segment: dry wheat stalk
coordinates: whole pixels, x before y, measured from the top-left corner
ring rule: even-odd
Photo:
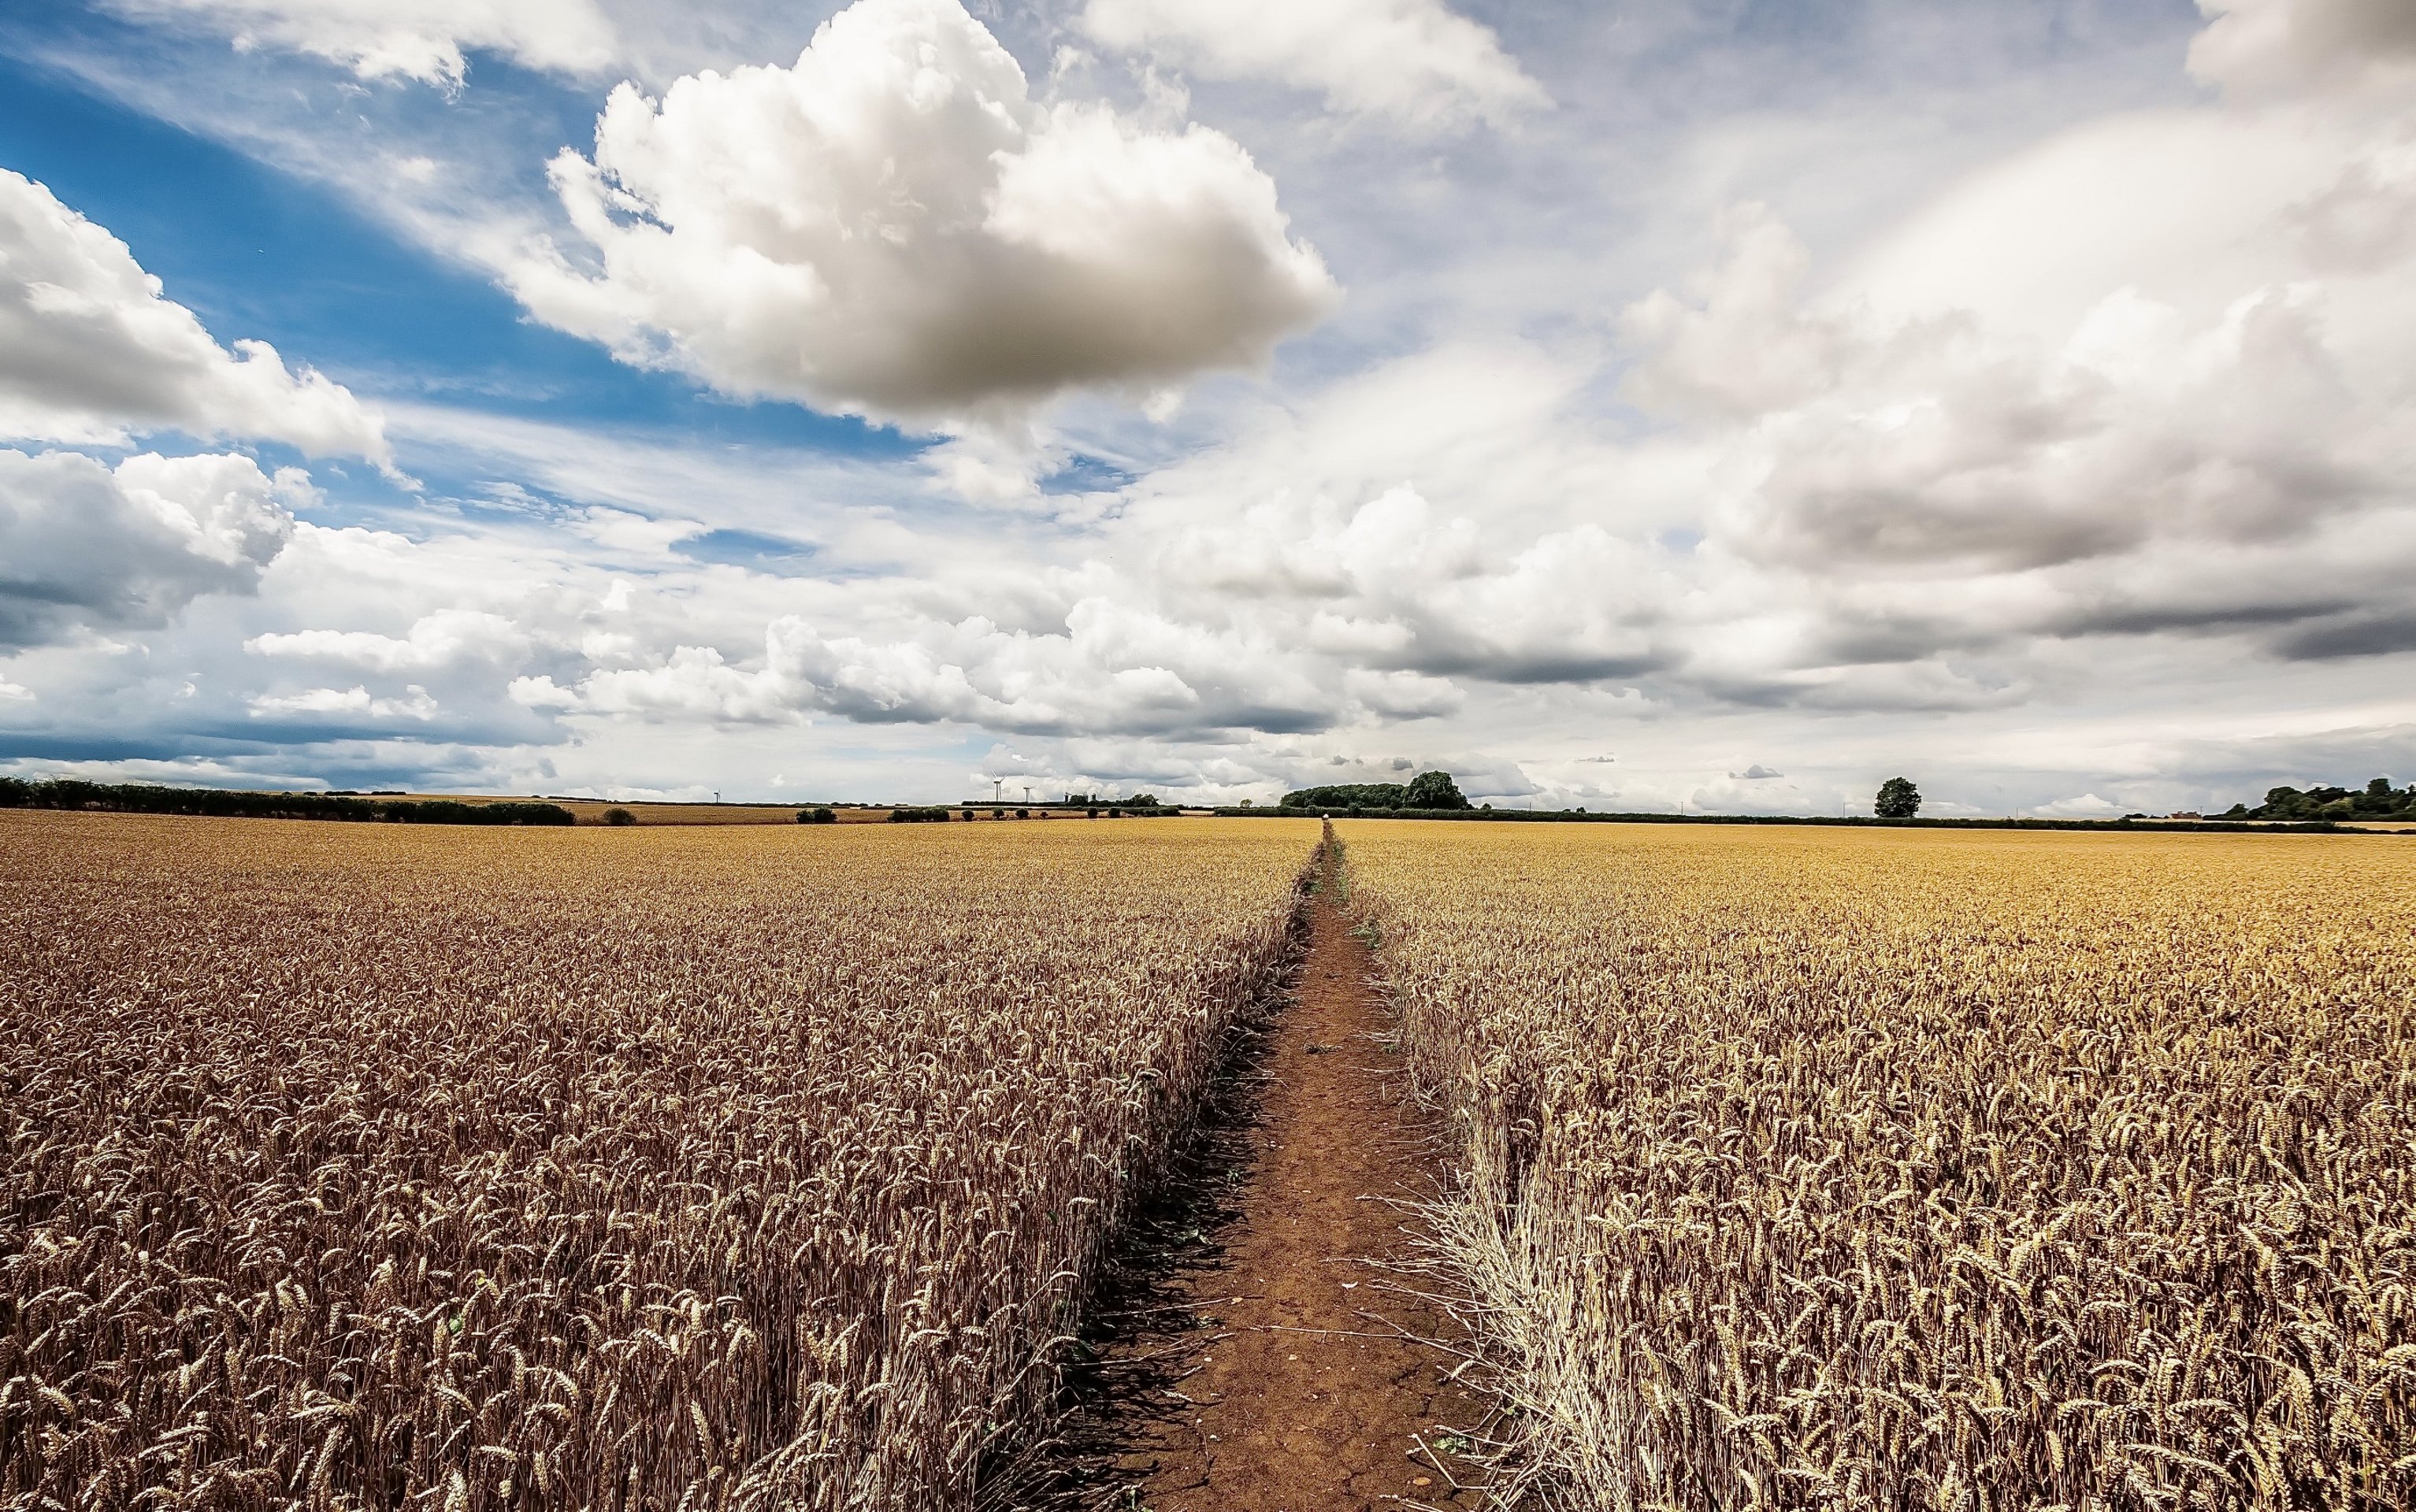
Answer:
[[[1356,887],[1403,1010],[1419,1077],[1457,1120],[1470,1179],[1446,1221],[1494,1330],[1523,1362],[1516,1385],[1575,1503],[1608,1507],[2401,1508],[2416,1504],[2416,852],[2391,839],[2039,836],[1591,828],[1562,831],[1358,823],[1342,825]]]
[[[0,815],[0,1506],[389,1508],[934,1508],[962,1505],[978,1469],[1052,1389],[1059,1343],[1127,1192],[1188,1116],[1226,1023],[1278,970],[1312,831],[1306,824],[449,832],[254,821]]]

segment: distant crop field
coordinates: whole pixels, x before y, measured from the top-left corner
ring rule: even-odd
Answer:
[[[1054,1385],[1059,1343],[1127,1194],[1192,1110],[1225,1024],[1277,970],[1316,831],[1309,823],[486,831],[11,812],[0,827],[0,1504],[14,1507],[959,1507],[984,1457],[1008,1445]]]
[[[1486,827],[1344,823],[1355,906],[1378,936],[1420,1081],[1449,1113],[1467,1168],[1450,1235],[1541,1454],[1578,1505],[1608,1507],[2407,1508],[2416,1498],[2416,856],[2404,839]]]

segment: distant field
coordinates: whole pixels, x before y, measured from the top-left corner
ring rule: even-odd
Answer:
[[[1449,1222],[1539,1451],[1581,1506],[2404,1508],[2416,1505],[2416,853],[2403,838],[1428,825],[1344,822],[1355,906],[1377,935],[1419,1079],[1455,1120],[1466,1176]]]
[[[962,1507],[982,1456],[1012,1444],[1054,1386],[1064,1334],[1128,1193],[1190,1116],[1224,1026],[1278,964],[1316,827],[1304,823],[494,830],[8,811],[0,821],[0,1497],[8,1506],[85,1506],[928,1508]]]
[[[0,810],[0,1500],[8,1506],[578,1507],[938,1511],[970,1505],[980,1468],[1035,1432],[1106,1246],[1208,1091],[1223,1033],[1288,959],[1315,820],[803,826],[700,805],[705,819],[617,832]],[[1544,1508],[2402,1509],[2416,1505],[2416,846],[2393,836],[1341,822],[1345,920],[1324,915],[1321,947],[1367,932],[1412,1078],[1442,1115],[1440,1236],[1518,1411],[1493,1420]],[[1293,1348],[1260,1349],[1270,1403],[1334,1384],[1283,1379]],[[1376,1110],[1321,1105],[1328,1126],[1377,1129]],[[1276,1256],[1307,1275],[1336,1257]]]
[[[571,811],[581,825],[603,825],[608,809],[626,808],[641,825],[744,825],[793,824],[800,810],[818,806],[810,802],[788,805],[683,803],[554,798],[545,799]],[[834,819],[839,823],[886,823],[891,810],[885,807],[833,807]],[[412,799],[451,798],[467,803],[527,801],[482,795],[414,794],[401,796]],[[1087,817],[1082,810],[1049,809],[1027,806],[1030,819]],[[976,821],[991,821],[998,805],[981,804],[971,808]],[[1002,817],[1014,822],[1019,805],[1007,804]],[[960,805],[941,805],[960,816],[966,810]]]

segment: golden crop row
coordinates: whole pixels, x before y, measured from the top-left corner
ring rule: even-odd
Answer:
[[[1057,1345],[1128,1192],[1189,1115],[1227,1023],[1279,970],[1312,831],[1305,823],[1079,826],[506,831],[9,813],[0,823],[0,1506],[30,1507],[918,1508],[960,1505],[978,1468],[1053,1390]]]
[[[2416,848],[2401,839],[1962,834],[1762,830],[1462,827],[1344,824],[1355,903],[1378,934],[1421,1084],[1450,1111],[1471,1175],[1448,1223],[1545,1455],[1578,1505],[1611,1508],[2406,1508],[2416,1504]]]

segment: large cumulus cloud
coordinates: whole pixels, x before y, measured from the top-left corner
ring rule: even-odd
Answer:
[[[0,448],[0,649],[37,645],[76,631],[157,628],[203,593],[249,593],[294,531],[292,505],[308,500],[309,481],[295,469],[268,474],[247,457],[220,455],[169,457],[145,453],[111,467],[79,454],[34,455]]]
[[[784,398],[884,418],[933,422],[1018,411],[1067,389],[1098,384],[1139,393],[1175,383],[1205,368],[1251,367],[1332,304],[1336,289],[1315,251],[1291,239],[1272,182],[1230,138],[1198,126],[1177,132],[1146,128],[1101,106],[1034,101],[1018,63],[954,0],[861,0],[823,26],[793,66],[686,76],[656,101],[625,84],[599,117],[593,158],[566,152],[553,163],[554,184],[584,247],[533,256],[512,273],[513,288],[540,321],[603,342],[627,362],[681,369],[731,395]]]
[[[1810,251],[1766,208],[1741,205],[1725,218],[1725,253],[1686,286],[1636,302],[1622,323],[1640,355],[1625,392],[1707,457],[1710,585],[1737,611],[1703,638],[1693,666],[1731,696],[1904,686],[1945,674],[1979,703],[2071,694],[2121,640],[2218,637],[2247,655],[2299,663],[2394,653],[2413,647],[2403,587],[2416,565],[2416,444],[2404,422],[2416,380],[2416,74],[2389,74],[2407,11],[2338,0],[2243,0],[2219,7],[2192,60],[2227,91],[2222,103],[2090,123],[1957,184],[1818,288]],[[2315,87],[2356,74],[2360,90]],[[2076,663],[2054,648],[2095,648]]]
[[[44,186],[0,168],[0,438],[74,443],[122,444],[133,434],[173,429],[202,438],[236,437],[281,441],[311,455],[388,458],[381,424],[347,389],[307,368],[295,374],[264,341],[236,341],[234,354],[221,348],[188,308],[165,297],[159,280],[144,272],[123,242],[65,205]]]

